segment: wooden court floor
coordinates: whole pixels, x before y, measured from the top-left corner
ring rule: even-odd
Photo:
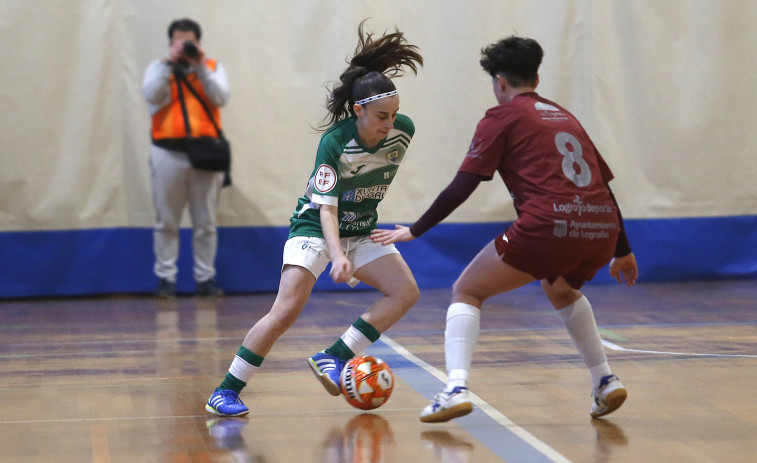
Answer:
[[[633,288],[599,285],[584,288],[595,310],[612,368],[628,388],[629,398],[622,409],[602,420],[589,419],[590,382],[558,317],[535,284],[496,298],[486,304],[470,384],[478,406],[474,414],[447,424],[420,424],[417,414],[441,385],[439,378],[444,372],[443,333],[449,290],[422,291],[421,301],[368,352],[387,358],[397,380],[391,401],[369,414],[350,407],[341,397],[329,397],[309,371],[304,358],[331,344],[377,295],[374,291],[315,292],[299,321],[279,342],[241,396],[253,411],[247,419],[217,419],[203,411],[204,402],[223,376],[248,327],[268,310],[274,294],[240,295],[207,300],[183,296],[171,301],[129,296],[0,302],[0,462],[171,462],[466,463],[554,461],[595,462],[757,462],[757,281],[641,284]]]

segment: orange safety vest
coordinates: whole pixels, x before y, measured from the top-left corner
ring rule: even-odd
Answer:
[[[152,116],[152,140],[184,139],[186,134],[184,119],[178,95],[178,87],[174,74],[170,77],[171,99],[170,103],[163,107]],[[188,89],[182,88],[193,137],[205,136],[218,137],[217,133],[207,114],[198,100]],[[221,128],[220,110],[210,102],[205,93],[196,73],[186,74],[186,79],[203,99],[212,113],[216,123]],[[216,61],[208,59],[204,64],[213,71],[216,67]]]

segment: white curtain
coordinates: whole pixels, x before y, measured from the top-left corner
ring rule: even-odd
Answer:
[[[379,33],[396,27],[421,48],[426,64],[417,77],[410,74],[396,81],[401,97],[401,110],[415,121],[417,133],[398,175],[379,211],[381,223],[411,222],[419,216],[454,175],[478,121],[495,102],[489,77],[479,67],[480,48],[512,33],[537,39],[545,50],[538,92],[570,109],[580,119],[617,176],[612,186],[627,218],[700,217],[757,214],[757,151],[755,86],[756,80],[757,3],[750,0],[454,0],[387,0],[383,2],[331,0],[165,0],[90,0],[24,1],[0,0],[0,44],[4,58],[0,79],[0,231],[149,227],[153,222],[148,163],[149,115],[140,91],[143,72],[150,60],[167,55],[167,27],[172,19],[190,16],[203,27],[202,43],[209,56],[225,64],[233,96],[221,114],[232,145],[234,187],[222,191],[221,226],[284,226],[312,170],[319,135],[312,128],[325,116],[326,83],[337,80],[356,44],[358,22],[370,16],[367,27]],[[448,220],[462,222],[490,222],[515,218],[504,185],[497,179],[484,185]]]

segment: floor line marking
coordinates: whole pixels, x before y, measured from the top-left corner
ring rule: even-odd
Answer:
[[[726,354],[704,353],[669,352],[665,351],[643,350],[625,348],[604,339],[602,339],[602,344],[608,348],[617,351],[637,353],[643,353],[661,355],[691,356],[702,357],[750,358],[757,358],[757,355],[739,354]]]
[[[598,330],[600,334],[605,336],[616,341],[626,341],[629,340],[613,332],[608,329],[600,327],[598,327]]]
[[[85,423],[108,422],[121,422],[145,420],[168,420],[181,419],[212,418],[211,415],[173,415],[171,416],[145,416],[123,417],[108,417],[94,418],[90,417],[78,418],[37,419],[31,420],[1,420],[0,425],[38,424],[65,423]]]
[[[549,459],[554,462],[561,463],[571,463],[568,459],[558,452],[550,447],[527,431],[516,424],[500,412],[476,395],[471,392],[470,395],[473,403],[482,411],[492,419]],[[445,384],[447,381],[447,376],[439,370],[416,356],[401,345],[387,336],[382,334],[380,340],[395,351],[395,352]],[[465,429],[465,425],[459,422],[458,423]]]

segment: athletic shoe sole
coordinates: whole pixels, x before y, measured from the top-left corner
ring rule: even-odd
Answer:
[[[318,367],[315,363],[312,358],[308,358],[308,363],[313,373],[318,379],[327,391],[333,396],[337,396],[341,394],[341,389],[339,385],[334,383],[330,378],[327,373],[321,372]]]
[[[457,405],[453,406],[432,414],[420,417],[420,422],[431,423],[445,422],[460,417],[464,416],[472,412],[474,408],[472,402],[464,402]]]
[[[591,418],[598,418],[604,416],[613,412],[622,406],[627,397],[627,391],[623,388],[619,388],[609,393],[605,400],[607,404],[606,408],[598,412],[591,412]]]
[[[249,412],[249,410],[245,411],[235,414],[228,414],[222,413],[219,411],[215,409],[208,404],[206,403],[205,407],[206,411],[207,411],[216,415],[222,416],[233,417],[239,417],[247,415]]]

